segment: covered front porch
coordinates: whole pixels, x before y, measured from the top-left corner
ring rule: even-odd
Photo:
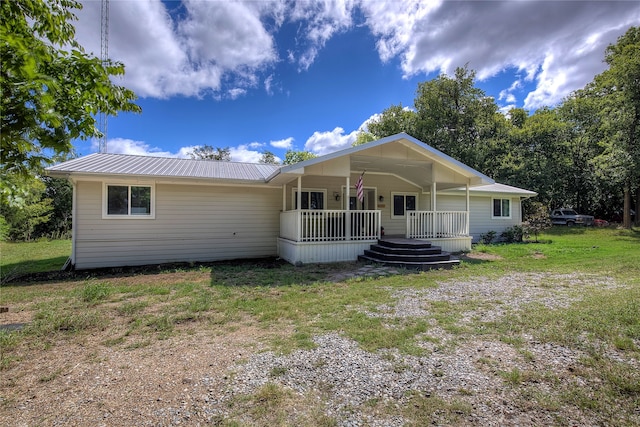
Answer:
[[[377,210],[354,211],[336,210],[311,211],[307,210],[295,210],[280,213],[280,236],[278,240],[278,252],[280,257],[294,264],[354,261],[380,239],[385,237],[381,211]],[[460,211],[413,211],[406,218],[406,233],[400,236],[409,239],[428,240],[448,252],[467,251],[471,249],[471,238],[468,232],[468,212]]]
[[[270,182],[282,185],[282,205],[277,250],[280,257],[294,264],[304,263],[354,261],[381,238],[392,235],[410,239],[427,240],[450,253],[471,250],[469,188],[493,181],[489,178],[434,149],[406,135],[398,135],[390,139],[385,139],[346,150],[336,154],[323,156],[323,160],[313,159],[282,168],[279,175]],[[466,188],[465,210],[454,210],[448,205],[438,206],[438,192],[455,188]]]

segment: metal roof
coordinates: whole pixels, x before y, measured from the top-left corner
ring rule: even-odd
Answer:
[[[52,175],[62,175],[70,173],[100,175],[104,174],[115,175],[192,178],[266,182],[268,177],[282,166],[277,165],[244,163],[221,161],[169,158],[132,155],[101,153],[97,153],[75,159],[47,168],[47,172]]]

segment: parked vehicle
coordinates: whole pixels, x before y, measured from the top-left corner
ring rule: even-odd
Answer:
[[[550,216],[551,220],[554,225],[565,225],[569,226],[580,225],[589,226],[593,225],[594,217],[589,215],[584,215],[578,214],[575,210],[563,208],[559,209],[553,210]]]

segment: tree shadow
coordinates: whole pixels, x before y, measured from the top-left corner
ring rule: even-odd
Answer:
[[[4,265],[0,271],[0,284],[3,285],[36,275],[46,277],[48,276],[55,277],[61,270],[68,258],[68,256],[60,256],[51,258],[39,260],[37,262],[31,261],[25,261]]]

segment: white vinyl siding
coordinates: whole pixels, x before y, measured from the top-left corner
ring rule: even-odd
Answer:
[[[480,235],[492,230],[499,234],[509,227],[516,225],[521,225],[521,206],[519,197],[501,197],[510,200],[511,218],[498,218],[492,217],[493,205],[491,196],[471,196],[470,198],[470,214],[469,223],[470,233],[474,241],[478,241]],[[460,196],[446,195],[438,195],[437,200],[437,211],[466,211],[464,194]]]
[[[155,221],[139,221],[132,217],[120,219],[114,227],[114,221],[102,219],[102,184],[98,182],[79,181],[77,185],[76,252],[75,264],[78,269],[191,261],[206,261],[274,256],[277,252],[277,240],[279,228],[279,211],[281,207],[281,190],[266,188],[160,184],[155,185]]]

